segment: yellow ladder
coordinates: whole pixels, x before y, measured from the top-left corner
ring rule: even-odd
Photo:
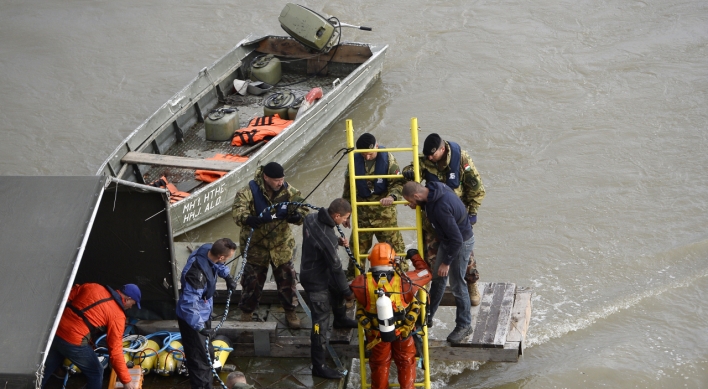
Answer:
[[[352,120],[347,118],[346,123],[347,149],[354,149],[348,154],[349,164],[349,181],[351,197],[350,202],[352,206],[351,220],[352,236],[350,247],[357,262],[361,265],[362,259],[366,258],[368,254],[359,252],[359,232],[364,232],[417,230],[418,251],[423,254],[422,220],[420,207],[416,207],[416,227],[397,227],[359,228],[357,206],[381,206],[379,202],[357,202],[356,197],[356,179],[374,179],[378,178],[389,179],[401,178],[401,175],[374,175],[356,176],[354,170],[354,153],[369,153],[372,149],[355,149],[354,132]],[[412,152],[413,168],[416,182],[420,182],[420,172],[418,154],[418,125],[417,118],[413,117],[411,121],[410,131],[412,147],[406,148],[394,148],[378,149],[377,152],[401,152],[408,151]],[[371,388],[371,384],[367,382],[366,365],[369,359],[365,357],[365,336],[363,328],[360,324],[358,328],[360,363],[361,389]],[[430,389],[428,334],[427,326],[423,325],[422,332],[424,381],[419,383],[415,383],[415,386]],[[418,299],[423,302],[427,302],[427,291],[424,287],[418,291]],[[420,317],[424,323],[426,316],[427,304],[422,304]],[[394,204],[408,204],[407,200],[394,201]],[[389,387],[399,387],[399,383],[389,383]],[[355,268],[355,274],[359,274],[359,270]]]

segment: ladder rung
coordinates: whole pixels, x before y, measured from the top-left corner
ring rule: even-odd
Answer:
[[[354,179],[373,179],[380,178],[389,179],[402,178],[403,176],[399,174],[400,175],[391,174],[388,174],[384,175],[365,175],[361,176],[357,175],[354,176]]]
[[[415,227],[402,227],[398,226],[400,227],[379,227],[359,228],[358,231],[361,232],[370,232],[389,231],[394,231],[413,230],[417,230],[417,228]]]
[[[389,148],[367,149],[355,149],[351,152],[358,153],[382,152],[380,151],[392,152],[413,151],[413,150],[412,146],[408,148]]]
[[[383,206],[379,203],[381,202],[355,202],[354,206]],[[394,201],[393,204],[398,204],[407,205],[408,203],[408,201],[402,200],[397,200],[399,201]]]

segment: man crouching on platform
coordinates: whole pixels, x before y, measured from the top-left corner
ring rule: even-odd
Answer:
[[[398,373],[398,380],[401,389],[413,389],[416,375],[414,334],[420,312],[420,304],[416,297],[418,289],[425,286],[432,278],[431,269],[415,249],[408,250],[406,258],[412,260],[415,270],[404,273],[393,269],[400,266],[401,260],[396,260],[395,252],[389,243],[376,243],[368,257],[371,266],[370,271],[355,278],[350,286],[357,298],[357,318],[365,331],[367,339],[367,349],[371,351],[369,362],[371,373],[371,389],[385,389],[389,387],[388,381],[391,358],[395,360]],[[377,301],[383,298],[390,300],[392,311],[387,313],[377,311]],[[385,316],[392,321],[379,322]]]

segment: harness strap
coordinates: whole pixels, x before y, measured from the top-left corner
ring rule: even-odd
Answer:
[[[115,299],[112,296],[107,298],[99,300],[93,303],[82,309],[79,309],[75,306],[69,300],[67,303],[67,307],[71,309],[75,314],[81,318],[89,330],[89,334],[92,335],[97,331],[97,327],[92,324],[87,318],[84,313],[89,310],[96,306],[104,303]]]

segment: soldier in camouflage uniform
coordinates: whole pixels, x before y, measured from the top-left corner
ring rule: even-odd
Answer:
[[[300,191],[284,181],[283,167],[274,162],[257,169],[254,180],[250,181],[249,186],[239,191],[235,198],[232,210],[233,219],[237,225],[241,226],[240,239],[241,251],[246,247],[246,241],[252,228],[254,229],[247,255],[247,260],[241,282],[243,288],[239,307],[242,311],[241,321],[251,321],[253,312],[258,306],[266,278],[269,264],[273,269],[273,273],[278,289],[278,297],[285,311],[288,324],[291,328],[300,328],[300,322],[295,312],[298,302],[295,289],[297,284],[292,259],[295,242],[289,224],[301,225],[309,210],[305,207],[283,206],[264,216],[258,216],[266,207],[283,202],[299,202],[303,201]]]
[[[421,172],[421,180],[438,181],[445,183],[458,195],[466,207],[471,225],[476,223],[478,209],[485,195],[485,190],[480,176],[469,154],[465,151],[455,142],[444,141],[438,134],[432,133],[425,140],[423,148],[423,154],[419,156],[419,160]],[[425,259],[432,268],[434,264],[440,243],[428,219],[423,214],[423,236],[425,248]],[[470,294],[470,298],[473,306],[479,305],[481,299],[476,284],[479,277],[474,256],[474,251],[471,252],[466,278]],[[403,175],[408,180],[414,180],[412,164],[403,169]]]
[[[370,228],[397,227],[397,211],[393,202],[402,199],[401,190],[406,180],[402,179],[385,179],[357,180],[357,202],[378,202],[383,206],[362,206],[357,208],[359,228]],[[368,133],[363,133],[356,142],[356,149],[372,149],[372,152],[364,153],[355,153],[355,175],[397,175],[401,174],[399,166],[391,153],[381,153],[373,151],[379,147],[374,136]],[[400,231],[383,231],[379,232],[359,232],[359,254],[367,253],[373,244],[373,237],[376,236],[377,241],[390,243],[396,252],[405,252],[405,245]],[[349,166],[345,173],[344,188],[342,198],[351,201],[349,174]],[[353,280],[355,275],[354,266],[349,266],[347,270],[347,277],[349,281]],[[403,271],[408,271],[408,264],[404,261],[402,265]],[[352,225],[348,219],[343,225],[348,228]],[[352,242],[353,237],[349,236]]]

